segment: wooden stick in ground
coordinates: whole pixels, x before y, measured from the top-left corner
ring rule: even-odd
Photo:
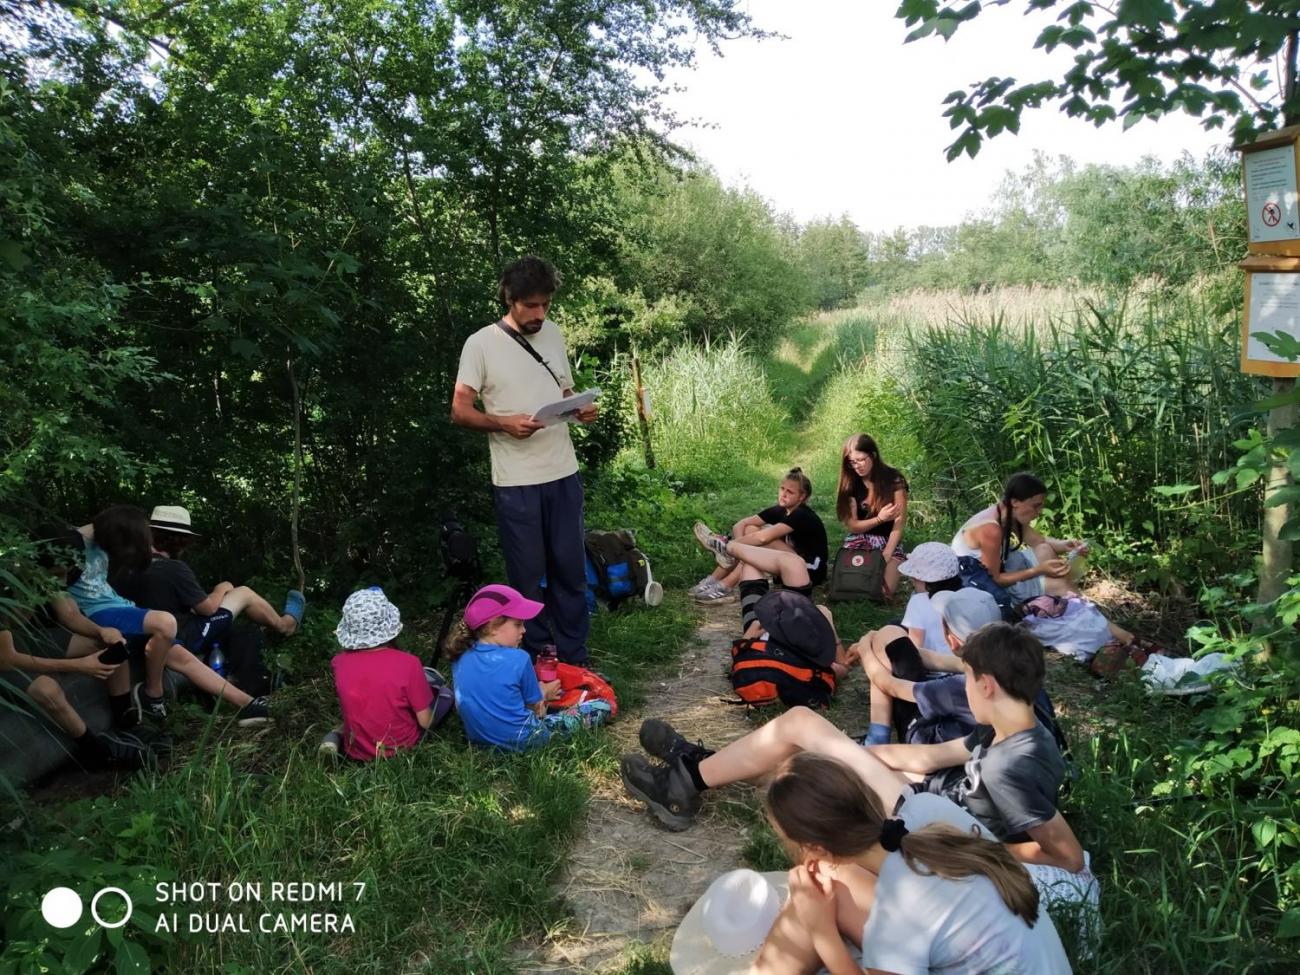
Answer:
[[[294,473],[291,512],[291,547],[294,566],[297,574],[297,587],[300,592],[305,591],[305,575],[301,559],[299,540],[300,496],[302,465],[301,395],[294,368],[294,362],[291,357],[286,363],[293,399],[294,445]]]

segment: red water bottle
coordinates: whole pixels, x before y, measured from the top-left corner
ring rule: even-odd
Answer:
[[[558,680],[558,655],[557,648],[552,644],[548,644],[538,655],[535,666],[536,675],[540,683]]]

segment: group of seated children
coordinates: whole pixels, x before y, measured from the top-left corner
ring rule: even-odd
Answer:
[[[640,728],[641,754],[627,754],[620,765],[624,786],[671,830],[691,825],[707,790],[738,781],[766,782],[769,819],[798,866],[789,873],[789,897],[749,970],[755,973],[827,970],[1056,972],[1070,969],[1042,902],[1095,907],[1098,891],[1086,855],[1057,806],[1066,766],[1050,700],[1044,690],[1044,646],[1037,632],[1085,661],[1104,646],[1135,650],[1144,644],[1075,591],[1086,543],[1045,536],[1033,526],[1047,500],[1044,482],[1025,472],[1010,477],[999,499],[963,523],[951,544],[930,541],[905,554],[901,544],[909,485],[900,473],[884,464],[872,438],[858,434],[844,445],[837,512],[847,533],[843,546],[881,550],[886,566],[884,593],[891,597],[905,575],[914,589],[900,622],[868,633],[844,655],[859,659],[870,684],[870,728],[859,744],[811,709],[796,707],[716,752],[684,738],[665,722],[650,718]],[[694,589],[698,600],[714,601],[739,588],[742,607],[761,596],[765,577],[810,597],[811,570],[798,547],[783,542],[812,485],[783,480],[778,506],[738,523],[730,539],[697,525],[697,539],[716,556],[720,569]]]
[[[29,623],[57,625],[72,633],[64,655],[19,652],[11,632],[0,633],[0,679],[24,692],[77,744],[77,755],[86,765],[138,767],[149,754],[144,742],[129,731],[143,719],[162,721],[167,715],[163,673],[168,669],[186,677],[195,688],[235,707],[239,726],[257,726],[270,720],[267,698],[252,696],[209,667],[203,658],[214,642],[225,637],[239,614],[286,636],[296,631],[306,606],[302,594],[291,590],[284,611],[279,614],[253,590],[223,582],[209,591],[199,584],[191,568],[178,557],[195,536],[187,510],[177,506],[155,507],[152,519],[140,508],[118,504],[99,513],[91,524],[78,528],[50,523],[35,532],[41,562],[61,588]],[[69,701],[60,680],[77,673],[105,680],[113,727],[92,730]],[[132,683],[131,660],[138,660],[142,678]]]

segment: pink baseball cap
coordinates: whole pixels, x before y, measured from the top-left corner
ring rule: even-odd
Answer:
[[[481,588],[471,597],[464,610],[464,622],[471,631],[477,629],[495,617],[504,616],[522,620],[534,619],[544,608],[544,604],[526,598],[514,589],[505,585],[493,584]]]

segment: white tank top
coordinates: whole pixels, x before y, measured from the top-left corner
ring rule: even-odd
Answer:
[[[967,520],[955,535],[951,546],[958,557],[966,556],[979,558],[981,554],[980,550],[972,546],[967,539],[967,532],[983,525],[991,523],[995,524],[999,523],[997,503],[987,508],[982,510]]]

